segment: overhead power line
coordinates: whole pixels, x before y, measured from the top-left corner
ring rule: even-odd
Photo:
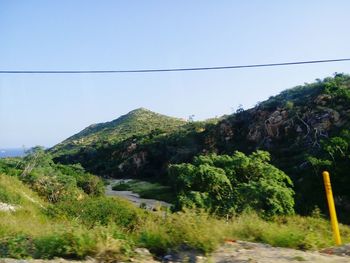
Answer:
[[[124,70],[0,70],[0,74],[99,74],[122,73],[146,73],[167,72],[190,71],[222,70],[231,69],[252,68],[267,67],[288,66],[292,65],[311,64],[339,62],[350,61],[350,58],[342,58],[338,59],[317,60],[305,61],[284,62],[278,63],[259,64],[241,65],[223,66],[205,67],[178,68],[154,69],[146,69]]]

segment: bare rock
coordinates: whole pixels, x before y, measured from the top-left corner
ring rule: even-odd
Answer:
[[[5,203],[0,202],[0,211],[8,212],[12,212],[16,211],[19,207],[20,206],[17,206]]]
[[[328,94],[322,94],[318,95],[314,101],[315,103],[319,105],[323,105],[323,106],[327,104],[328,101],[332,99],[332,96]]]

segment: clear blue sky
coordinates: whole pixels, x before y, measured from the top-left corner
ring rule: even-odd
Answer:
[[[149,0],[89,1],[85,0],[63,1],[26,1],[0,0],[0,70],[31,70],[124,69],[213,66],[350,57],[350,1],[301,0],[297,1],[238,1],[231,0],[223,1],[179,1]],[[0,75],[0,148],[41,145],[51,146],[93,123],[108,121],[139,107],[144,107],[163,114],[185,118],[193,114],[196,120],[228,114],[241,103],[245,109],[285,89],[331,75],[335,72],[349,73],[350,62],[343,63],[218,71],[112,75]]]

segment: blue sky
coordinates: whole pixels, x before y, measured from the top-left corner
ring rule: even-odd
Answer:
[[[272,1],[206,1],[202,0],[182,1],[142,0],[108,1],[24,1],[0,0],[0,70],[30,70],[123,69],[193,67],[250,64],[350,57],[349,11],[350,1]],[[0,75],[0,148],[41,145],[51,146],[93,123],[109,121],[138,107],[144,107],[160,113],[187,119],[189,115],[194,115],[196,120],[228,114],[241,103],[246,109],[285,89],[331,75],[335,72],[349,73],[350,62],[270,68],[193,72],[111,75]]]

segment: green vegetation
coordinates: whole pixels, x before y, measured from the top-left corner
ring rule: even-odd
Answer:
[[[194,210],[185,210],[181,212],[164,214],[164,212],[150,212],[137,208],[127,202],[117,198],[97,197],[88,197],[81,200],[61,201],[57,203],[47,203],[16,178],[0,174],[0,187],[7,193],[11,192],[20,195],[20,208],[14,212],[0,212],[0,252],[2,257],[27,258],[47,258],[60,257],[77,259],[91,256],[106,262],[114,262],[118,260],[124,260],[134,256],[134,247],[146,247],[159,256],[171,250],[188,248],[207,253],[211,252],[227,239],[238,239],[269,243],[275,246],[289,247],[303,249],[315,249],[333,245],[332,235],[329,222],[317,216],[311,217],[289,216],[277,216],[268,221],[262,219],[255,213],[245,213],[227,220],[214,217],[202,211]],[[342,225],[341,230],[344,242],[350,242],[350,228]]]
[[[333,191],[335,191],[335,197],[337,201],[337,205],[341,207],[347,207],[350,200],[350,195],[349,191],[350,179],[349,175],[350,167],[350,134],[349,130],[343,130],[336,136],[332,137],[322,140],[321,141],[321,149],[316,156],[310,156],[308,159],[314,169],[314,174],[321,174],[325,170],[330,171],[331,175],[331,180]],[[338,214],[345,222],[349,223],[350,221],[348,218],[349,210],[345,209],[341,209]]]
[[[167,133],[168,132],[173,131],[186,123],[184,120],[178,119],[155,113],[143,108],[139,108],[110,122],[95,124],[91,125],[80,132],[72,136],[54,147],[51,152],[57,155],[77,153],[80,149],[84,149],[86,147],[93,147],[97,148],[107,146],[135,136],[140,136],[151,133],[153,136]]]
[[[333,245],[330,223],[320,215],[327,212],[321,173],[323,169],[329,169],[339,217],[342,222],[348,222],[350,195],[348,190],[350,162],[350,76],[338,73],[333,77],[287,90],[248,110],[239,109],[235,114],[206,122],[187,122],[153,113],[143,109],[136,110],[112,122],[91,126],[48,151],[35,147],[26,157],[0,159],[0,202],[11,205],[13,211],[0,211],[0,254],[5,257],[26,258],[51,258],[55,257],[80,258],[91,256],[106,262],[125,260],[133,256],[135,247],[146,247],[156,255],[179,249],[192,249],[207,253],[211,252],[226,239],[240,239],[268,243],[272,245],[302,249],[316,249]],[[153,198],[172,202],[175,210],[153,212],[137,208],[122,199],[104,197],[104,185],[101,179],[93,174],[115,177],[147,178],[148,182],[132,181],[114,186],[118,190],[131,190],[146,198]],[[348,226],[340,225],[343,242],[350,242],[350,230]]]
[[[0,211],[0,253],[2,257],[25,258],[48,258],[61,257],[78,259],[91,256],[105,262],[114,262],[127,259],[135,256],[134,251],[135,247],[145,247],[156,255],[163,255],[171,250],[192,249],[205,253],[209,253],[218,247],[226,239],[238,239],[263,242],[278,246],[306,249],[315,249],[328,246],[333,243],[329,222],[321,218],[318,214],[314,217],[286,216],[275,215],[267,221],[260,216],[269,212],[257,209],[261,214],[249,211],[229,217],[218,214],[214,217],[203,210],[185,208],[175,213],[161,211],[153,212],[135,207],[129,202],[116,198],[111,198],[96,194],[101,192],[94,176],[85,172],[78,166],[54,164],[50,156],[38,148],[22,160],[18,159],[1,159],[0,164],[1,170],[12,171],[12,175],[0,174],[0,202],[15,205],[16,211]],[[268,163],[268,154],[264,152],[257,152],[248,157],[239,152],[232,156],[198,156],[193,165],[211,164],[221,168],[239,186],[239,172],[246,176],[248,171],[250,176],[264,180],[273,179],[280,183],[288,185],[288,177]],[[350,227],[341,226],[342,235],[344,242],[350,241]],[[144,185],[136,181],[130,183],[142,189],[161,187],[147,183]],[[87,176],[90,187],[85,192],[85,182],[80,176]],[[269,178],[267,171],[273,172]],[[35,166],[30,165],[35,159]],[[253,179],[253,184],[260,180]],[[56,193],[56,189],[60,189],[60,193]],[[203,172],[202,177],[207,177]],[[178,168],[172,168],[173,172]],[[221,182],[214,180],[209,182]]]
[[[170,202],[170,203],[174,202],[175,198],[175,194],[173,190],[170,186],[165,186],[158,183],[154,183],[145,181],[135,180],[129,180],[127,181],[122,181],[114,185],[113,185],[112,189],[118,191],[131,191],[140,195],[141,198],[161,200],[162,201]]]
[[[236,150],[248,155],[257,150],[269,151],[271,158],[271,163],[290,177],[294,184],[296,212],[302,214],[310,214],[317,205],[325,214],[327,211],[322,180],[320,172],[321,166],[311,162],[312,158],[332,161],[331,170],[331,175],[337,174],[336,185],[346,178],[344,165],[335,166],[332,158],[323,147],[327,143],[336,143],[334,137],[342,138],[341,133],[350,129],[350,103],[349,99],[350,85],[350,76],[342,74],[335,74],[334,76],[283,91],[278,95],[270,98],[251,109],[238,111],[234,114],[213,121],[203,122],[189,122],[163,132],[155,129],[148,131],[139,126],[130,126],[130,137],[121,137],[117,141],[109,140],[107,144],[100,133],[90,128],[91,136],[101,143],[87,144],[83,147],[71,143],[66,148],[62,148],[60,144],[51,150],[54,154],[56,162],[68,164],[81,163],[86,170],[95,174],[111,176],[116,178],[125,176],[145,179],[173,187],[171,178],[167,177],[168,165],[193,162],[194,156],[216,153],[222,155],[232,155]],[[336,200],[344,200],[337,203],[341,221],[347,222],[347,217],[342,216],[349,213],[348,205],[350,197],[344,190],[335,188]],[[124,134],[115,128],[115,134]],[[139,129],[143,132],[138,132],[135,128]]]
[[[290,216],[280,216],[268,221],[262,219],[257,215],[253,213],[246,213],[234,219],[231,230],[238,239],[267,243],[274,246],[287,247],[301,249],[315,249],[325,247],[329,247],[334,245],[333,236],[329,221],[328,221],[316,214],[308,217],[304,217],[296,215]],[[340,230],[345,240],[349,240],[350,237],[349,226],[340,225]]]
[[[84,195],[99,196],[104,194],[104,184],[98,177],[86,172],[79,164],[69,165],[63,165],[54,163],[50,155],[46,153],[41,147],[35,147],[22,159],[14,159],[10,158],[4,159],[0,159],[0,173],[4,173],[9,175],[16,176],[21,180],[27,184],[43,198],[47,201],[54,203],[64,200],[80,198]]]
[[[235,152],[233,156],[215,154],[204,156],[199,156],[194,158],[193,164],[183,164],[171,165],[169,169],[169,175],[174,181],[174,188],[178,191],[177,204],[178,208],[189,207],[195,207],[200,208],[223,215],[240,213],[246,210],[251,210],[270,217],[275,215],[288,214],[294,214],[293,208],[294,204],[292,185],[290,178],[280,170],[269,164],[270,158],[269,152],[257,151],[248,156],[240,152]]]

